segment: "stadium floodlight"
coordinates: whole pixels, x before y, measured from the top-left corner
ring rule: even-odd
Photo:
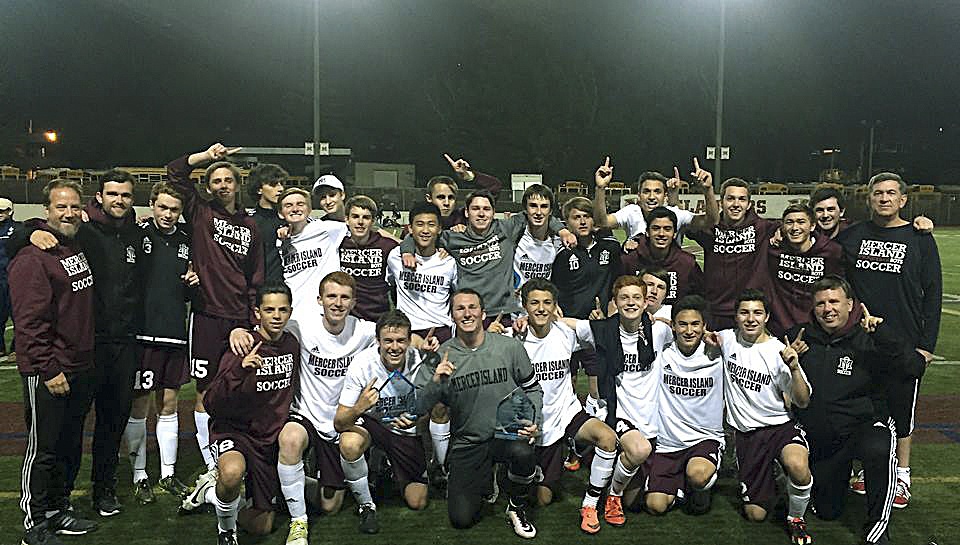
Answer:
[[[57,143],[59,135],[55,130],[46,130],[43,134],[45,140],[50,143]]]

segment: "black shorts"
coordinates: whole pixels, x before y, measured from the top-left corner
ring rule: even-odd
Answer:
[[[572,419],[565,429],[565,434],[551,445],[538,447],[537,454],[540,468],[544,474],[539,486],[553,487],[561,478],[564,472],[564,461],[566,456],[567,438],[575,437],[580,428],[593,417],[592,417],[581,409]]]
[[[254,508],[263,511],[273,511],[276,506],[276,501],[280,494],[280,485],[277,471],[278,455],[278,446],[276,440],[266,441],[238,431],[218,430],[215,424],[211,424],[210,437],[211,451],[215,459],[230,451],[236,451],[243,455],[246,467],[245,484],[247,498],[252,499]]]
[[[704,440],[691,447],[679,451],[667,453],[654,453],[646,460],[644,470],[648,477],[647,486],[647,492],[657,492],[669,495],[682,497],[686,482],[686,467],[691,459],[697,457],[706,459],[719,468],[723,450],[723,443],[713,440]]]
[[[190,363],[190,376],[196,380],[198,391],[205,391],[217,373],[220,358],[229,348],[229,333],[236,328],[245,328],[249,325],[245,319],[227,319],[208,315],[198,312],[191,312],[190,317],[190,334],[189,341]]]
[[[365,414],[357,423],[370,434],[371,442],[376,446],[384,451],[389,459],[395,476],[402,487],[409,483],[419,483],[428,484],[426,456],[422,441],[415,435],[400,435],[391,431],[382,423],[374,417]]]
[[[177,389],[189,382],[188,361],[186,347],[177,347],[143,344],[140,367],[135,376],[134,389],[140,391],[153,391],[163,389]]]
[[[305,470],[306,474],[316,478],[322,487],[337,489],[345,488],[344,478],[339,447],[336,443],[323,439],[319,434],[309,419],[297,413],[291,411],[288,416],[287,422],[293,422],[302,426],[306,431],[308,439],[308,445],[304,455]]]
[[[783,449],[790,444],[800,445],[809,451],[809,447],[804,430],[792,420],[782,424],[761,428],[750,432],[735,431],[735,445],[742,500],[744,504],[760,505],[769,511],[773,503],[775,492],[775,484],[772,465],[780,456]]]

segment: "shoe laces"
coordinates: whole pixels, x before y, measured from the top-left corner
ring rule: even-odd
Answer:
[[[909,487],[906,482],[900,479],[897,479],[896,488],[895,492],[897,496],[901,496],[908,499],[910,498],[910,492]]]

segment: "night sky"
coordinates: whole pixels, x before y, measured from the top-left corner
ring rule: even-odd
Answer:
[[[442,153],[465,157],[476,167],[504,177],[511,172],[543,172],[549,182],[588,177],[605,154],[612,155],[617,177],[631,181],[644,169],[668,171],[674,163],[686,169],[690,157],[713,143],[720,0],[641,1],[417,0],[321,0],[322,133],[335,146],[353,147],[355,160],[413,162],[420,178],[448,171]],[[312,138],[313,3],[308,0],[236,1],[38,1],[0,0],[0,141],[23,129],[30,118],[38,128],[56,127],[63,136],[57,163],[93,168],[115,165],[155,165],[218,140],[230,145],[298,146]],[[877,157],[879,167],[901,168],[911,181],[960,183],[956,149],[960,143],[960,79],[955,31],[960,27],[960,2],[727,0],[725,142],[734,151],[722,174],[768,180],[814,179],[826,160],[809,155],[816,149],[839,147],[839,165],[854,171],[867,132],[860,120],[882,120],[877,136],[880,148],[899,146],[902,153]],[[15,160],[8,145],[0,150],[0,163]],[[290,166],[302,174],[302,161]]]

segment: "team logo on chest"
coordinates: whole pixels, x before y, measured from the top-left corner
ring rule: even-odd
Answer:
[[[602,250],[599,255],[599,265],[605,265],[609,264],[610,256],[610,252],[607,250]]]
[[[178,253],[177,255],[179,259],[185,260],[189,259],[189,246],[184,243],[180,243],[178,249]]]
[[[836,373],[840,375],[850,376],[852,373],[853,359],[848,356],[843,356],[838,360],[838,364],[836,369]]]
[[[135,250],[133,246],[126,246],[126,262],[131,264],[136,263],[136,255]]]

